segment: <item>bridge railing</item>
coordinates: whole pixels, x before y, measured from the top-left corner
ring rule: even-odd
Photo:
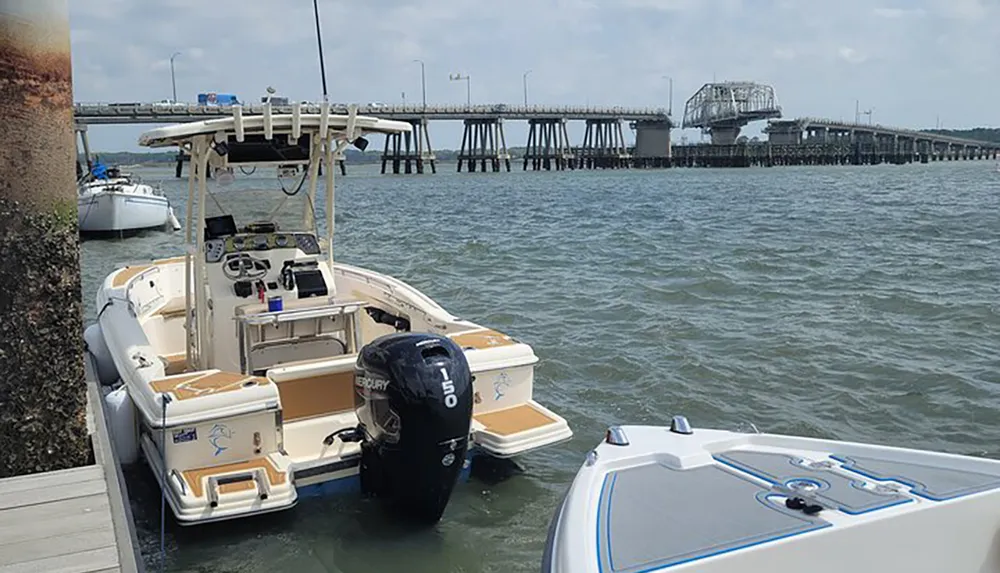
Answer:
[[[781,123],[791,121],[797,123],[802,129],[812,125],[831,128],[848,129],[859,131],[875,132],[903,136],[909,138],[959,145],[991,148],[1000,148],[1000,144],[977,140],[943,135],[922,131],[883,125],[878,123],[865,123],[841,121],[815,117],[802,117],[792,120],[779,120],[774,123]]]
[[[463,117],[461,116],[538,117],[548,116],[557,117],[567,116],[574,117],[599,116],[629,118],[669,118],[668,112],[665,108],[609,106],[552,106],[536,105],[532,106],[496,104],[458,105],[438,105],[407,104],[403,105],[358,105],[360,113],[376,115],[430,115]],[[76,102],[75,109],[78,116],[110,116],[139,114],[212,116],[229,115],[232,107],[194,103],[100,102]],[[262,103],[243,104],[243,111],[248,114],[262,114],[265,107]],[[320,104],[313,102],[301,102],[302,110],[308,112],[319,112]],[[347,103],[332,103],[331,110],[335,113],[347,113]],[[292,105],[273,105],[271,110],[287,114],[292,109]]]

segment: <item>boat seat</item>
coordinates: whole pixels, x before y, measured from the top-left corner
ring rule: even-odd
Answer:
[[[170,376],[183,373],[187,371],[186,353],[184,352],[171,354],[159,355],[160,359],[164,364],[165,375]]]
[[[261,457],[246,461],[214,466],[191,469],[182,471],[183,478],[192,495],[199,498],[205,495],[206,486],[210,478],[216,478],[218,488],[217,493],[232,493],[261,487],[255,482],[255,476],[267,477],[267,487],[262,488],[269,491],[272,486],[285,484],[288,478],[287,472],[279,470],[268,457]]]
[[[281,403],[283,420],[287,422],[350,411],[354,410],[354,366],[356,355],[332,359],[300,362],[293,364],[283,364],[279,367],[268,371],[268,378],[277,385]]]
[[[353,352],[357,343],[356,329],[357,315],[363,304],[357,301],[340,301],[330,302],[327,297],[311,297],[307,299],[290,300],[280,311],[269,312],[266,304],[254,303],[240,305],[235,308],[237,331],[244,334],[242,351],[248,371],[259,373],[291,362],[322,359],[334,356],[343,356]]]
[[[516,406],[473,416],[474,420],[483,425],[486,431],[502,436],[507,436],[552,424],[558,421],[527,403]]]
[[[186,313],[186,298],[182,296],[180,297],[175,297],[167,300],[165,304],[151,314],[151,316],[160,316],[165,320],[179,317],[183,318]]]
[[[208,370],[153,380],[148,384],[154,392],[162,393],[171,392],[176,400],[187,400],[227,392],[236,391],[249,386],[263,386],[271,383],[267,378],[258,377],[216,370]]]

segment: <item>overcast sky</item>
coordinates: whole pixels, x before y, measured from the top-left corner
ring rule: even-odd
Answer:
[[[448,73],[470,74],[473,103],[522,102],[522,74],[528,69],[529,103],[571,105],[668,106],[668,75],[674,79],[673,113],[679,120],[686,99],[711,80],[749,80],[773,84],[786,117],[815,116],[853,120],[856,98],[879,124],[932,128],[939,119],[944,127],[1000,126],[1000,0],[507,0],[499,3],[470,0],[319,0],[329,87],[332,101],[397,103],[420,101],[420,58],[425,62],[428,104],[464,104],[466,83],[448,81]],[[245,101],[257,101],[269,84],[289,99],[320,101],[321,92],[311,0],[89,0],[70,2],[75,100],[80,101],[153,101],[171,97],[170,55],[180,51],[175,60],[178,100],[189,101],[204,91],[235,93]],[[91,142],[97,150],[135,150],[140,127],[97,127],[91,129]],[[460,124],[437,122],[430,127],[435,148],[456,148],[460,141]],[[507,125],[508,145],[524,145],[524,126],[517,122]]]

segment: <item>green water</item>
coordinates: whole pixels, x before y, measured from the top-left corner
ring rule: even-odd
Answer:
[[[189,529],[167,523],[167,570],[212,572],[537,571],[550,516],[586,453],[613,423],[666,424],[672,414],[685,413],[695,426],[791,433],[1000,457],[1000,176],[990,161],[902,166],[488,174],[455,174],[448,165],[436,176],[380,176],[368,167],[354,167],[338,184],[338,258],[391,274],[419,288],[454,313],[530,342],[539,356],[535,397],[567,418],[576,434],[570,443],[521,458],[522,472],[495,472],[459,486],[440,524],[428,531],[394,524],[374,503],[350,497],[305,499],[291,512]],[[91,319],[95,287],[116,263],[181,253],[181,233],[149,233],[124,240],[83,243],[85,307]],[[147,565],[159,570],[159,494],[150,472],[140,467],[128,472],[132,504]],[[167,193],[181,208],[186,187],[165,170],[142,172],[147,179],[163,179]]]

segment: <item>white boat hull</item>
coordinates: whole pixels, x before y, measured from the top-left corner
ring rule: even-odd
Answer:
[[[543,573],[691,571],[701,573],[832,573],[845,571],[880,573],[885,571],[971,573],[1000,570],[1000,461],[884,446],[765,434],[744,434],[698,428],[687,434],[652,426],[625,426],[615,429],[587,457],[552,522],[542,568]]]
[[[343,441],[325,447],[324,439],[334,431],[359,425],[353,394],[357,352],[308,346],[299,340],[294,347],[271,346],[288,352],[276,361],[265,353],[249,353],[255,361],[248,371],[265,370],[262,376],[241,375],[239,336],[214,336],[214,366],[203,371],[187,368],[185,350],[184,257],[119,269],[109,276],[97,294],[98,326],[91,333],[95,356],[107,353],[105,381],[121,378],[136,409],[134,425],[143,456],[157,476],[179,524],[192,524],[229,519],[294,507],[298,488],[337,490],[358,476],[359,443]],[[534,367],[538,360],[530,346],[501,333],[452,316],[426,296],[394,278],[355,266],[320,267],[327,284],[335,285],[345,302],[330,301],[328,297],[297,298],[294,291],[278,289],[286,298],[284,311],[317,311],[342,304],[358,315],[352,321],[357,347],[395,329],[360,312],[363,305],[393,304],[420,311],[411,313],[414,329],[443,332],[462,348],[472,373],[475,396],[470,431],[470,445],[476,452],[498,458],[508,458],[570,439],[573,433],[564,419],[533,399]],[[225,308],[223,297],[216,298],[212,311],[232,316],[267,311],[267,305],[233,296],[228,301],[240,309]],[[272,256],[271,269],[280,269],[281,261],[295,255],[294,247],[254,251],[258,257]],[[164,413],[161,400],[165,392],[175,396]],[[225,276],[209,277],[223,293]],[[284,334],[268,328],[273,341]],[[314,353],[302,357],[299,350]]]
[[[158,195],[108,191],[99,191],[82,195],[78,199],[78,215],[79,227],[82,232],[123,232],[171,226],[172,212],[168,199]]]

